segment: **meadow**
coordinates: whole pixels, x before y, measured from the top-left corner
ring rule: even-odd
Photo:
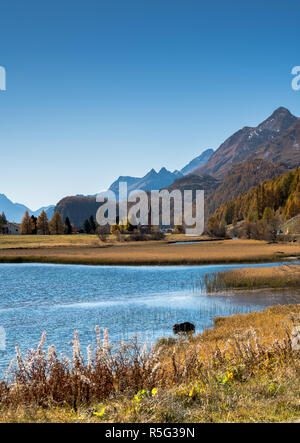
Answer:
[[[299,396],[300,392],[300,353],[293,348],[291,330],[300,323],[300,305],[272,307],[263,312],[216,318],[214,327],[195,337],[181,337],[177,339],[161,339],[153,348],[139,347],[134,341],[130,344],[121,344],[117,350],[110,345],[108,331],[103,332],[96,328],[97,346],[94,351],[89,347],[86,362],[81,353],[78,335],[74,334],[72,361],[59,355],[55,348],[50,346],[48,351],[43,351],[44,335],[37,349],[23,356],[17,348],[16,368],[7,379],[0,382],[0,422],[174,422],[300,422]]]
[[[59,263],[100,265],[186,265],[232,263],[254,263],[276,261],[288,257],[300,257],[300,243],[288,243],[268,244],[264,241],[248,240],[238,240],[204,241],[200,243],[175,245],[169,244],[175,241],[191,241],[191,238],[182,235],[168,236],[163,240],[157,241],[135,242],[117,242],[114,237],[109,237],[106,242],[102,242],[94,235],[72,235],[70,236],[0,236],[0,262],[15,263],[24,262]]]

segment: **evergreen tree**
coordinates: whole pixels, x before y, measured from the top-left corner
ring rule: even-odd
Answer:
[[[48,235],[49,233],[49,227],[48,218],[44,210],[43,210],[39,216],[37,220],[37,233],[43,235]]]
[[[35,235],[37,234],[37,218],[33,215],[31,216],[32,226],[32,234]]]
[[[68,235],[72,234],[73,230],[72,225],[71,225],[69,217],[66,217],[65,222],[65,224],[64,233]]]
[[[63,234],[64,229],[62,220],[60,215],[58,211],[55,211],[55,212],[49,224],[49,229],[51,234],[55,235],[59,235]]]
[[[83,228],[84,233],[89,234],[90,234],[91,230],[91,228],[90,223],[88,219],[87,219],[84,221]]]
[[[90,233],[95,233],[96,231],[96,225],[93,215],[91,215],[89,219],[90,229]]]
[[[20,233],[23,235],[28,235],[32,234],[34,227],[33,223],[28,211],[26,211],[22,219],[20,229]]]
[[[4,212],[3,211],[0,217],[0,221],[1,221],[3,225],[7,224],[7,220]]]
[[[5,215],[3,211],[2,214],[0,216],[0,233],[3,233],[4,224],[5,225],[7,224],[7,220]]]

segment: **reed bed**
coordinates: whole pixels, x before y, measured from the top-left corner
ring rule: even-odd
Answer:
[[[263,312],[216,319],[214,329],[205,331],[202,335],[195,337],[182,336],[175,340],[162,340],[155,346],[138,346],[136,341],[114,348],[110,345],[107,329],[100,338],[100,330],[96,327],[97,345],[93,352],[90,345],[87,350],[87,360],[82,355],[78,334],[74,334],[72,359],[59,355],[52,345],[44,352],[45,333],[36,350],[28,352],[23,358],[18,348],[15,364],[0,385],[0,421],[25,421],[92,422],[98,421],[127,422],[260,421],[297,421],[300,417],[299,397],[300,353],[293,348],[291,332],[294,325],[300,322],[300,305],[271,308]]]
[[[244,268],[205,275],[204,282],[207,292],[213,293],[237,289],[260,289],[264,288],[293,289],[300,289],[300,265],[286,265],[282,266],[279,266],[267,268]]]

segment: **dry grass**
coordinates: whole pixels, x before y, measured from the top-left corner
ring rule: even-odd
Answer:
[[[0,235],[0,250],[11,249],[25,249],[38,248],[61,247],[69,247],[75,246],[84,247],[88,246],[93,247],[99,246],[99,242],[98,238],[94,235],[46,235],[48,236],[40,235],[17,235],[13,236],[7,235]]]
[[[169,236],[166,240],[161,241],[113,243],[109,241],[103,245],[93,236],[52,236],[43,238],[44,243],[38,243],[39,238],[27,237],[23,240],[25,236],[11,238],[0,236],[0,262],[35,262],[103,265],[189,265],[223,263],[242,263],[276,261],[285,257],[300,256],[300,243],[274,244],[267,244],[261,241],[249,240],[232,240],[216,241],[183,245],[171,245],[167,243],[174,238]],[[62,244],[66,241],[75,242],[72,244]],[[47,241],[53,242],[52,246],[47,245]],[[91,242],[88,246],[83,242]]]
[[[188,339],[181,338],[176,343],[166,344],[164,339],[153,350],[140,349],[134,344],[115,350],[109,347],[106,340],[97,346],[93,356],[84,362],[80,352],[78,339],[75,334],[73,362],[58,358],[54,349],[49,349],[47,354],[42,351],[42,343],[36,351],[29,354],[25,360],[19,356],[19,367],[10,383],[1,383],[0,421],[71,422],[232,422],[276,422],[297,421],[300,417],[300,354],[292,349],[290,335],[293,325],[300,323],[300,305],[272,307],[264,312],[216,319],[214,329],[205,331],[202,335]]]
[[[300,265],[292,265],[290,266],[287,265],[283,266],[279,266],[267,268],[250,268],[238,269],[212,274],[214,275],[207,275],[205,281],[208,292],[215,292],[234,289],[249,289],[272,288],[300,288]]]
[[[42,235],[17,235],[13,236],[9,235],[0,235],[0,250],[7,249],[47,248],[52,247],[99,247],[101,243],[96,235],[51,235],[46,236]],[[188,237],[183,234],[166,234],[165,240],[159,241],[163,243],[174,242],[186,242],[191,240]],[[119,243],[114,235],[110,235],[107,239],[108,245]],[[193,237],[193,241],[205,240],[209,240],[209,236],[202,236],[198,237]],[[128,240],[129,235],[122,235],[122,238]]]

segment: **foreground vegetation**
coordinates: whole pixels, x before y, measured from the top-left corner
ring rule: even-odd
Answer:
[[[300,417],[300,352],[293,350],[290,335],[294,325],[300,323],[300,305],[273,307],[263,312],[216,319],[214,328],[194,338],[162,340],[150,350],[139,348],[134,342],[129,345],[123,344],[116,350],[109,345],[107,330],[102,338],[97,328],[97,346],[93,354],[89,346],[87,353],[87,361],[82,357],[78,335],[74,336],[73,359],[60,358],[52,345],[46,354],[43,350],[44,335],[38,348],[23,358],[17,349],[17,367],[10,381],[3,381],[0,385],[0,422],[24,421],[37,422],[288,422],[298,421]]]
[[[176,241],[187,241],[192,239],[183,235],[169,235],[163,240],[158,241],[136,242],[126,241],[117,243],[112,235],[104,244],[94,235],[63,235],[61,236],[0,236],[0,262],[7,263],[21,263],[31,262],[98,265],[193,265],[227,263],[254,263],[279,261],[287,257],[300,257],[300,243],[267,244],[263,241],[247,240],[233,240],[213,241],[190,244],[173,245],[168,243]]]
[[[208,292],[214,292],[237,289],[252,289],[273,288],[300,289],[300,265],[286,265],[284,266],[280,266],[264,268],[250,268],[236,269],[228,271],[210,274],[206,276],[205,281],[206,288]]]

